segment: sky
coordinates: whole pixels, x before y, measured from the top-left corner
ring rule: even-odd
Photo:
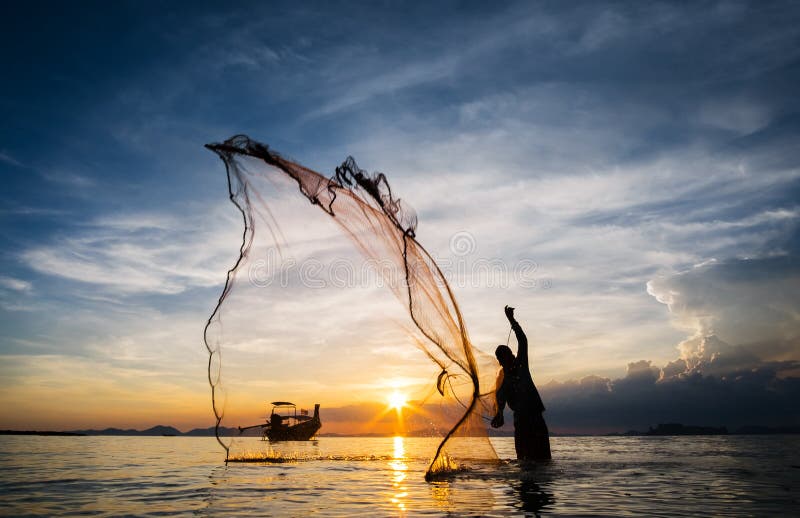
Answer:
[[[0,356],[1,428],[65,429],[170,425],[183,429],[213,425],[202,331],[238,251],[242,220],[228,200],[224,164],[202,145],[245,133],[326,176],[349,155],[367,170],[385,172],[395,193],[419,215],[417,237],[448,274],[474,345],[489,354],[509,333],[501,308],[511,303],[531,341],[531,370],[547,407],[546,418],[555,431],[615,431],[674,421],[703,425],[800,424],[800,272],[798,230],[800,219],[800,8],[792,2],[453,2],[166,3],[36,2],[3,7],[0,53],[4,79],[0,83]],[[408,339],[403,307],[375,282],[336,283],[330,267],[337,259],[359,269],[358,256],[331,241],[330,229],[306,207],[282,198],[273,211],[288,246],[284,261],[320,260],[323,268],[284,286],[250,267],[223,318],[223,380],[230,389],[229,414],[242,421],[263,415],[265,401],[292,398],[305,407],[319,401],[327,431],[349,431],[365,421],[362,410],[400,389],[413,399],[426,392],[439,371]]]

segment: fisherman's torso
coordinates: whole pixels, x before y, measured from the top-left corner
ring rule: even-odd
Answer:
[[[515,361],[511,369],[509,370],[504,369],[504,377],[502,385],[499,389],[504,397],[509,407],[516,413],[524,413],[543,412],[545,408],[527,366]]]

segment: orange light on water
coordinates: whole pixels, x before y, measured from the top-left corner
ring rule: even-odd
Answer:
[[[394,451],[393,453],[394,459],[400,459],[404,458],[405,454],[404,443],[404,438],[401,436],[396,436],[393,438],[394,444]]]
[[[398,510],[402,512],[406,511],[406,501],[409,495],[406,482],[408,466],[404,461],[405,454],[404,441],[403,437],[399,436],[395,436],[393,440],[394,446],[394,452],[393,459],[388,463],[393,472],[392,483],[392,494],[389,501],[396,506]]]

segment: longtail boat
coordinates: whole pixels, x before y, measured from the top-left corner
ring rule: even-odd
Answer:
[[[313,416],[309,416],[307,411],[303,410],[298,414],[296,405],[290,402],[278,401],[271,403],[272,407],[265,423],[244,427],[238,427],[240,434],[249,429],[262,428],[262,440],[277,441],[303,441],[310,440],[322,426],[319,414],[320,404],[315,404]]]

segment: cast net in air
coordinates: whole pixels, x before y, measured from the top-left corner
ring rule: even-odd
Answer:
[[[244,275],[257,259],[259,242],[272,242],[279,251],[281,242],[308,250],[319,248],[318,261],[333,261],[344,240],[349,250],[380,266],[379,275],[390,276],[398,271],[400,279],[385,279],[382,285],[388,287],[405,308],[409,321],[401,344],[395,340],[386,346],[406,349],[419,347],[436,366],[430,369],[430,395],[416,406],[418,432],[440,436],[425,477],[429,478],[468,465],[470,461],[497,459],[487,435],[488,420],[495,412],[494,388],[497,365],[493,358],[472,347],[457,303],[443,272],[417,239],[417,215],[392,192],[386,177],[382,173],[370,174],[359,168],[350,156],[329,178],[284,157],[242,134],[221,143],[206,146],[219,155],[226,165],[230,201],[239,209],[244,225],[239,256],[229,273],[218,303],[206,325],[204,337],[209,356],[208,371],[218,440],[230,459],[237,440],[220,432],[238,424],[244,404],[234,400],[249,389],[235,372],[238,367],[251,379],[250,390],[292,390],[286,382],[280,387],[270,386],[270,378],[280,369],[281,356],[298,352],[280,350],[280,330],[263,331],[267,336],[240,342],[229,336],[246,332],[249,324],[277,318],[284,321],[283,333],[306,333],[308,342],[327,339],[314,335],[318,323],[343,318],[349,311],[338,302],[342,289],[321,287],[310,293],[300,292],[287,283],[268,292],[251,291],[238,306],[253,309],[278,299],[284,308],[296,303],[309,307],[308,296],[323,304],[319,314],[305,314],[296,330],[273,310],[247,318],[238,317],[230,299],[242,289]],[[273,369],[254,370],[254,355],[261,346],[269,350]],[[330,226],[331,220],[339,230],[332,236],[316,239],[318,229]],[[323,361],[310,356],[302,361],[312,377],[314,361]],[[287,196],[314,210],[289,207]],[[285,240],[284,230],[295,233],[294,240]],[[306,390],[327,390],[323,382]],[[385,326],[396,326],[388,317]],[[236,352],[241,358],[229,360]]]

